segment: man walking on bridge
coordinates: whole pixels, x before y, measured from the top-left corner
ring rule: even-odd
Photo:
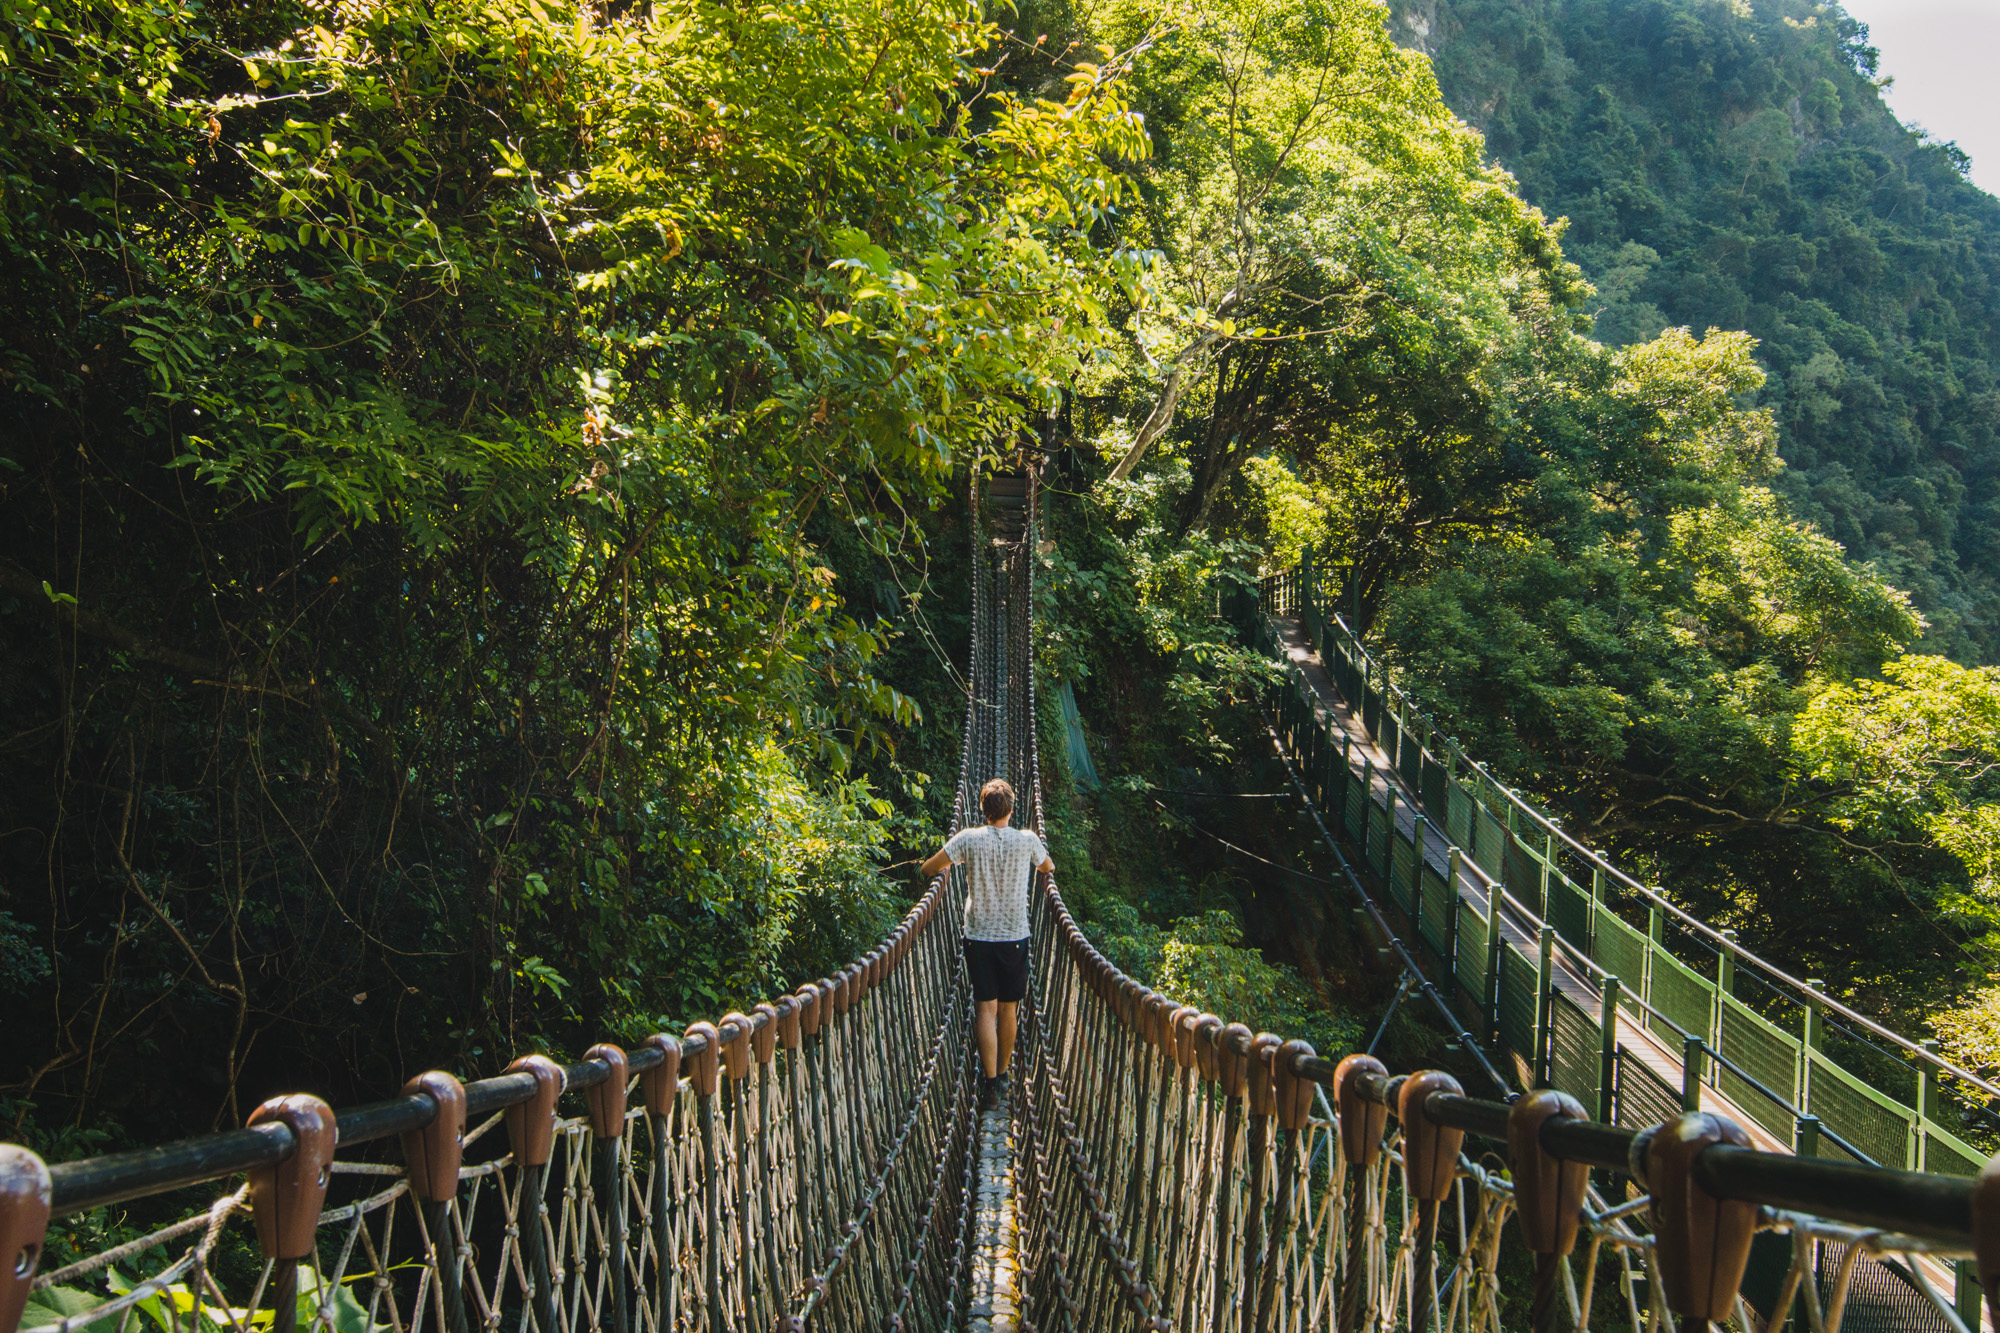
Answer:
[[[1030,943],[1028,914],[1031,871],[1053,871],[1053,862],[1037,833],[1010,827],[1015,795],[1008,782],[996,778],[983,785],[980,800],[986,826],[963,829],[921,867],[927,881],[955,863],[967,866],[968,891],[963,928],[965,957],[976,1000],[976,1034],[985,1076],[981,1099],[981,1110],[992,1110],[1007,1092],[1006,1073],[1015,1042],[1017,1005],[1026,992]]]

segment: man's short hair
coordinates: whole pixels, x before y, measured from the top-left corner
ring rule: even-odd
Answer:
[[[988,823],[993,822],[1011,814],[1014,806],[1014,793],[1010,784],[1003,779],[996,778],[985,783],[981,790],[980,799],[982,812]]]

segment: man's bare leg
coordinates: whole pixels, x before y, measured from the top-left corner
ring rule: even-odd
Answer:
[[[1009,1068],[1016,1040],[1017,1002],[997,1002],[997,1064],[992,1067],[995,1074]]]
[[[997,1001],[976,1001],[975,1034],[985,1076],[990,1079],[996,1076],[1001,1066],[996,1011],[1004,1007]],[[1006,1005],[1005,1009],[1007,1014],[1005,1029],[1007,1046],[1010,1052],[1014,1036],[1013,1005]]]

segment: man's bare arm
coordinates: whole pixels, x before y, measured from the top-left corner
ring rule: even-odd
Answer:
[[[944,872],[951,863],[951,859],[948,852],[941,850],[920,865],[920,873],[925,880],[929,880]]]

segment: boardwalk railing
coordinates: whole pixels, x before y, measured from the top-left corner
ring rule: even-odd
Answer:
[[[1286,742],[1304,757],[1314,798],[1345,826],[1419,932],[1440,976],[1455,979],[1465,1018],[1494,1030],[1530,1071],[1610,1115],[1598,1036],[1605,1018],[1601,1001],[1585,1009],[1560,991],[1544,1004],[1550,953],[1571,965],[1672,1051],[1680,1078],[1663,1084],[1651,1070],[1632,1070],[1634,1100],[1692,1104],[1703,1087],[1718,1092],[1769,1134],[1805,1155],[1956,1174],[1977,1174],[1987,1155],[1962,1139],[1969,1120],[1996,1123],[1965,1098],[2000,1099],[2000,1087],[1829,997],[1817,982],[1795,978],[1627,875],[1473,760],[1431,720],[1363,647],[1321,591],[1329,575],[1309,557],[1299,568],[1264,580],[1260,609],[1298,619],[1335,683],[1387,760],[1387,775],[1345,749],[1298,680],[1281,708]],[[1530,947],[1499,946],[1494,910],[1526,929]],[[1491,885],[1502,886],[1484,920],[1464,899],[1486,899]],[[1441,865],[1419,864],[1418,845],[1427,839]]]

